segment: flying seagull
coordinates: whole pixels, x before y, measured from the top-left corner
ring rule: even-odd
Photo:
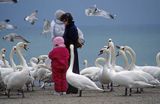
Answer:
[[[19,1],[17,0],[0,0],[0,3],[17,3]]]
[[[4,20],[6,21],[1,21],[0,24],[0,31],[7,29],[16,29],[17,27],[9,23],[11,21],[8,19]]]
[[[3,37],[1,38],[4,40],[11,41],[9,42],[14,42],[16,40],[14,39],[19,40],[26,42],[26,43],[30,43],[30,42],[20,35],[19,35],[15,33],[9,33],[11,34],[6,35]]]
[[[38,12],[38,10],[36,10],[29,15],[24,18],[25,21],[27,21],[33,25],[34,25],[37,20],[38,20],[37,16]]]
[[[85,10],[85,14],[88,16],[98,16],[103,17],[109,19],[114,19],[114,15],[113,15],[110,13],[104,10],[97,8],[96,5],[93,6],[86,9]]]
[[[51,22],[49,20],[45,19],[44,20],[43,29],[42,34],[44,34],[50,32],[51,28]]]

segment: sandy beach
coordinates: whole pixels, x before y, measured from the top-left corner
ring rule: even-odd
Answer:
[[[18,92],[11,92],[11,97],[9,98],[6,97],[8,96],[0,95],[0,104],[160,104],[160,98],[159,100],[160,92],[159,88],[145,88],[143,93],[140,94],[134,93],[134,89],[132,96],[124,96],[124,88],[122,87],[114,87],[114,91],[112,92],[108,91],[104,92],[94,91],[83,91],[82,97],[78,97],[78,94],[73,94],[58,96],[53,94],[52,86],[47,86],[46,89],[42,89],[38,87],[36,87],[35,86],[34,91],[25,92],[25,98],[22,98],[21,95],[17,95],[16,93]]]

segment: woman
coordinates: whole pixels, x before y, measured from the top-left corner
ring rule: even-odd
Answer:
[[[77,46],[78,36],[78,32],[77,28],[74,23],[72,15],[70,13],[66,13],[62,15],[61,18],[61,22],[62,20],[65,25],[65,31],[63,36],[65,43],[66,47],[70,52],[70,44],[73,44],[74,46],[74,53],[75,57],[73,69],[73,73],[75,73],[79,74],[79,66],[78,55]],[[78,89],[70,85],[69,86],[67,92],[67,94],[71,93],[75,94],[78,93]]]

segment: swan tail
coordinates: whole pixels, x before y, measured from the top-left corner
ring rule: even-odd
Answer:
[[[88,88],[92,90],[95,90],[104,91],[104,90],[100,88],[94,83],[93,85],[92,83],[91,87],[89,84]]]
[[[145,82],[140,81],[136,81],[135,84],[137,86],[139,86],[139,88],[150,87],[154,87],[156,86]]]
[[[151,84],[155,85],[160,86],[160,82],[156,79],[151,81],[150,80],[150,84]]]

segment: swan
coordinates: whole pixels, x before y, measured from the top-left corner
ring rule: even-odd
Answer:
[[[0,67],[1,67],[5,68],[10,67],[9,63],[5,58],[6,49],[4,48],[2,48],[0,52]]]
[[[2,79],[4,79],[5,76],[15,71],[15,69],[14,68],[9,66],[10,67],[0,68],[0,70]],[[12,56],[13,58],[13,49],[11,49],[10,56],[10,60]],[[7,51],[2,51],[5,53]],[[5,59],[4,62],[5,63],[6,63]],[[12,60],[11,63],[12,65]]]
[[[147,80],[147,83],[155,85],[159,85],[160,83],[160,82],[151,75],[148,73],[141,70],[139,69],[141,68],[135,67],[135,62],[134,64],[135,60],[134,56],[132,56],[132,55],[129,51],[125,51],[124,47],[122,46],[120,50],[119,51],[123,56],[125,60],[125,61],[129,61],[125,59],[127,59],[126,53],[128,53],[131,58],[131,63],[129,68],[131,68],[128,70],[133,71],[142,76]],[[129,65],[128,64],[124,66],[126,66],[127,67],[127,69]]]
[[[118,71],[123,71],[125,69],[123,67],[116,65],[116,60],[115,47],[113,42],[112,39],[109,39],[108,42],[108,48],[110,48],[111,54],[111,67],[112,67],[116,70],[114,71],[120,72]]]
[[[33,91],[34,79],[34,78],[31,73],[35,72],[34,71],[34,69],[35,68],[31,67],[28,66],[26,61],[22,54],[21,50],[24,49],[26,50],[27,48],[27,43],[21,42],[20,42],[16,44],[16,48],[17,54],[21,63],[22,67],[26,68],[27,70],[28,68],[30,75],[29,73],[29,77],[26,83],[26,87],[27,86],[29,85],[27,84],[31,84],[32,88]],[[27,90],[29,90],[28,86],[27,88]]]
[[[71,44],[70,46],[71,58],[69,67],[66,74],[66,78],[68,83],[75,87],[79,89],[80,92],[79,93],[80,98],[82,95],[82,90],[88,89],[93,90],[95,90],[104,91],[98,87],[97,86],[95,83],[88,78],[82,75],[76,74],[72,72],[73,68],[74,58],[74,53],[73,52],[74,46]]]
[[[108,68],[112,67],[111,66],[110,62],[111,60],[111,55],[109,53],[109,49],[107,48],[103,48],[100,50],[100,54],[105,53],[106,53],[106,57],[108,53],[108,57],[104,58],[106,59],[102,61],[105,61],[105,64],[103,68],[102,67],[99,73],[98,72],[98,77],[99,81],[102,85],[103,90],[104,88],[103,84],[108,84],[108,90],[109,88],[109,84],[111,84],[111,88],[110,91],[113,91],[113,85],[110,78],[109,77],[108,72]]]
[[[83,62],[83,63],[86,69],[88,66],[88,62],[86,58]]]
[[[134,65],[136,66],[134,67],[139,68],[145,72],[146,72],[150,74],[156,79],[160,80],[160,67],[156,66],[140,66]],[[134,59],[134,62],[133,63],[135,64],[136,58],[136,54],[132,48],[128,46],[124,46],[125,50],[128,50],[126,51],[130,52]]]
[[[148,83],[146,78],[145,78],[139,74],[136,73],[138,72],[133,71],[129,71],[124,69],[123,71],[117,72],[116,72],[114,67],[109,67],[111,68],[108,68],[108,74],[112,82],[122,86],[123,86],[127,87],[125,89],[125,95],[127,95],[127,91],[128,87],[130,90],[130,94],[128,95],[131,95],[132,89],[133,88],[138,88],[149,87],[153,87],[154,85]],[[112,53],[113,51],[113,47],[112,45],[114,44],[109,44],[109,46],[107,48],[111,51],[109,51],[111,55],[114,53]],[[110,57],[112,58],[114,56]],[[107,68],[107,67],[103,67],[106,68]]]
[[[160,52],[158,52],[156,56],[156,58],[157,66],[160,67]]]
[[[29,71],[27,66],[23,66],[23,69],[20,71],[15,71],[7,75],[4,79],[4,83],[6,84],[7,88],[6,88],[8,92],[8,97],[10,97],[10,93],[11,89],[17,89],[21,91],[22,93],[22,97],[24,97],[24,95],[23,88],[26,83],[30,78],[29,73],[30,75],[30,71]],[[16,48],[17,56],[18,54],[21,58],[22,57],[21,52],[21,50],[20,52],[21,48],[25,48],[26,46],[26,44],[22,42],[18,42],[20,43],[17,43]]]
[[[135,72],[131,71],[127,71],[123,70],[125,71],[116,72],[114,68],[112,67],[109,69],[107,68],[108,70],[108,73],[109,77],[113,83],[115,83],[121,86],[124,86],[125,88],[125,96],[127,96],[127,90],[129,87],[130,91],[129,97],[130,95],[131,97],[132,89],[133,88],[140,88],[149,87],[153,87],[153,85],[151,84],[146,83],[146,79],[140,75]],[[105,68],[106,68],[106,67],[103,67]]]
[[[101,57],[98,57],[95,61],[95,66],[93,66],[85,68],[80,71],[80,75],[83,75],[89,78],[94,81],[97,81],[98,80],[98,76],[97,76],[99,72],[103,67],[103,66],[98,63],[100,62],[104,62],[105,59]]]

